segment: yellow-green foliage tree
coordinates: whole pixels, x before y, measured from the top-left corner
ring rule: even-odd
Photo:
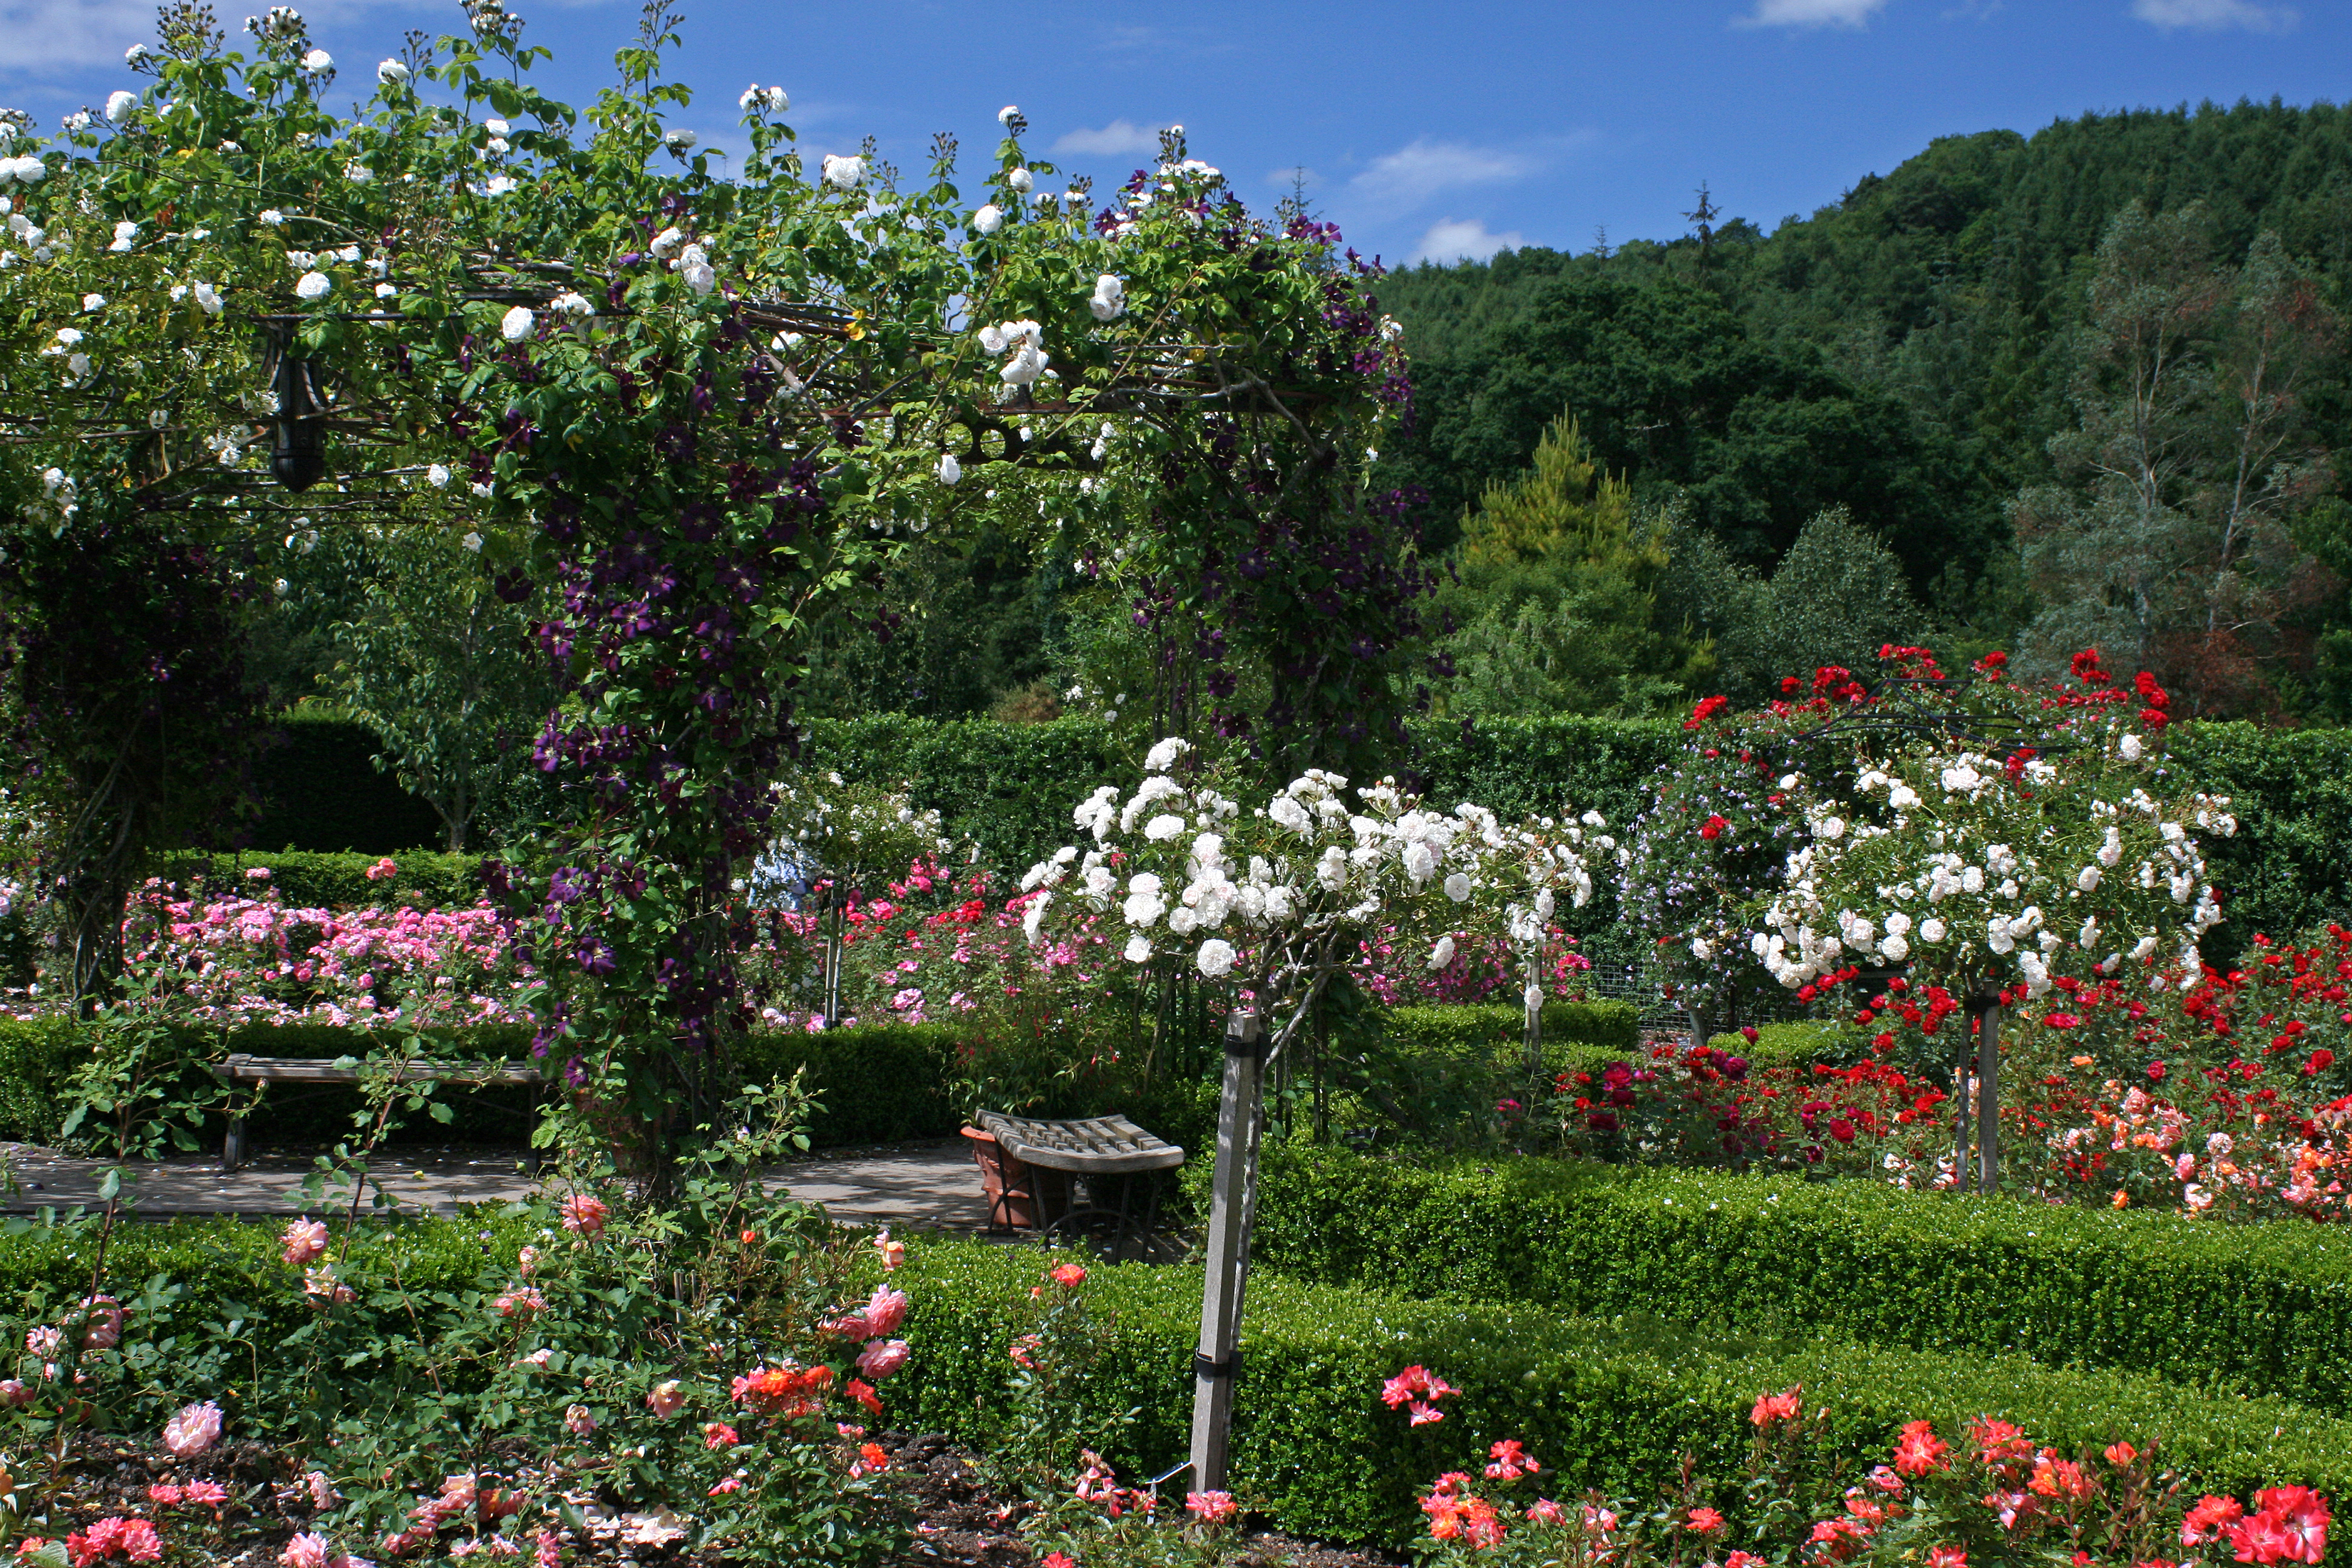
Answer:
[[[1708,653],[1660,626],[1654,584],[1668,563],[1664,529],[1654,518],[1637,517],[1628,483],[1601,470],[1588,455],[1573,415],[1564,413],[1545,430],[1529,471],[1512,483],[1491,485],[1465,521],[1453,574],[1439,598],[1453,625],[1442,642],[1454,672],[1439,699],[1446,711],[1465,716],[1509,716],[1555,712],[1641,714],[1679,703],[1690,683],[1704,678]]]

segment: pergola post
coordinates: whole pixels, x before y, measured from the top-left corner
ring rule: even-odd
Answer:
[[[1263,1017],[1254,1009],[1237,1008],[1228,1017],[1200,1337],[1193,1364],[1195,1385],[1190,1455],[1194,1488],[1204,1491],[1226,1489],[1234,1388],[1239,1363],[1235,1348],[1243,1310],[1254,1203],[1255,1165],[1262,1119],[1262,1079],[1265,1037]]]

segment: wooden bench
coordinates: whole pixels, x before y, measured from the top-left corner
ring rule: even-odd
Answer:
[[[348,1058],[330,1059],[266,1057],[236,1052],[211,1068],[213,1075],[232,1087],[254,1088],[277,1082],[325,1088],[357,1085],[366,1071],[365,1065]],[[464,1063],[413,1060],[400,1068],[398,1082],[446,1081],[472,1088],[500,1086],[538,1086],[545,1080],[539,1068],[488,1062]],[[222,1163],[224,1171],[235,1171],[245,1163],[247,1152],[243,1116],[232,1115],[228,1120]]]
[[[1132,1231],[1139,1241],[1147,1239],[1158,1214],[1158,1184],[1147,1184],[1146,1209],[1139,1219],[1132,1213],[1134,1177],[1181,1166],[1187,1157],[1182,1147],[1167,1143],[1121,1116],[1066,1121],[1032,1120],[983,1110],[977,1120],[1008,1162],[999,1191],[990,1192],[992,1229],[1019,1228],[1012,1199],[1027,1196],[1035,1204],[1034,1223],[1041,1231],[1074,1236],[1091,1228],[1108,1228],[1122,1253]],[[1014,1164],[1064,1176],[1066,1188],[1060,1194],[1049,1194],[1042,1183],[1030,1182],[1031,1193],[1016,1192]],[[1072,1208],[1066,1190],[1067,1177],[1089,1177],[1087,1204]],[[1116,1207],[1105,1202],[1106,1177],[1121,1177]]]

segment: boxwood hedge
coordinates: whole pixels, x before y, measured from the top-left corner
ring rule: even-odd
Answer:
[[[1547,1466],[1554,1496],[1596,1488],[1648,1501],[1687,1452],[1718,1488],[1730,1482],[1748,1450],[1757,1394],[1801,1384],[1807,1401],[1832,1408],[1834,1453],[1864,1466],[1881,1461],[1903,1421],[1999,1415],[2063,1448],[2152,1439],[2201,1487],[2231,1491],[2288,1479],[2336,1489],[2352,1480],[2352,1424],[2285,1401],[2173,1384],[2142,1372],[2049,1368],[2021,1354],[1918,1351],[1795,1335],[1781,1339],[1685,1332],[1646,1318],[1581,1318],[1486,1300],[1417,1300],[1261,1275],[1252,1279],[1244,1325],[1234,1439],[1235,1489],[1292,1530],[1331,1538],[1402,1542],[1416,1530],[1415,1494],[1445,1469],[1477,1470],[1490,1442],[1517,1436]],[[1048,1255],[970,1243],[924,1243],[894,1281],[910,1293],[910,1361],[886,1390],[892,1423],[984,1439],[1006,1413],[1007,1349]],[[1139,1412],[1118,1459],[1129,1474],[1159,1473],[1183,1457],[1202,1280],[1197,1268],[1097,1267],[1084,1289],[1107,1328],[1103,1359],[1086,1386],[1104,1412]],[[1416,1429],[1378,1398],[1382,1379],[1417,1362],[1464,1390],[1439,1424]],[[1423,1237],[1433,1253],[1447,1247],[1443,1230]]]
[[[1263,1268],[1324,1283],[1373,1283],[1405,1295],[1532,1303],[1564,1313],[1652,1312],[1685,1321],[1824,1322],[1853,1340],[1958,1352],[2021,1351],[2052,1363],[2136,1369],[2189,1384],[2214,1379],[2342,1414],[2352,1405],[2352,1237],[2300,1222],[2233,1226],[2168,1214],[2099,1211],[1945,1194],[1912,1194],[1862,1181],[1815,1184],[1782,1177],[1628,1168],[1515,1158],[1418,1163],[1294,1146],[1266,1152],[1253,1258]]]

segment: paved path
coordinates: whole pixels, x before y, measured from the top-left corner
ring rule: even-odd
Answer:
[[[988,1217],[976,1167],[961,1139],[829,1152],[770,1172],[794,1197],[824,1205],[834,1218],[848,1224],[967,1232],[983,1227]],[[130,1190],[140,1215],[150,1217],[187,1215],[284,1215],[317,1207],[305,1199],[302,1184],[313,1167],[306,1157],[265,1153],[236,1173],[224,1173],[216,1157],[198,1154],[133,1165]],[[375,1167],[374,1175],[401,1205],[450,1214],[457,1205],[526,1198],[533,1189],[527,1150],[472,1149],[402,1150]],[[0,1142],[0,1158],[13,1175],[16,1190],[0,1194],[0,1214],[100,1205],[100,1185],[110,1164],[23,1144]]]

